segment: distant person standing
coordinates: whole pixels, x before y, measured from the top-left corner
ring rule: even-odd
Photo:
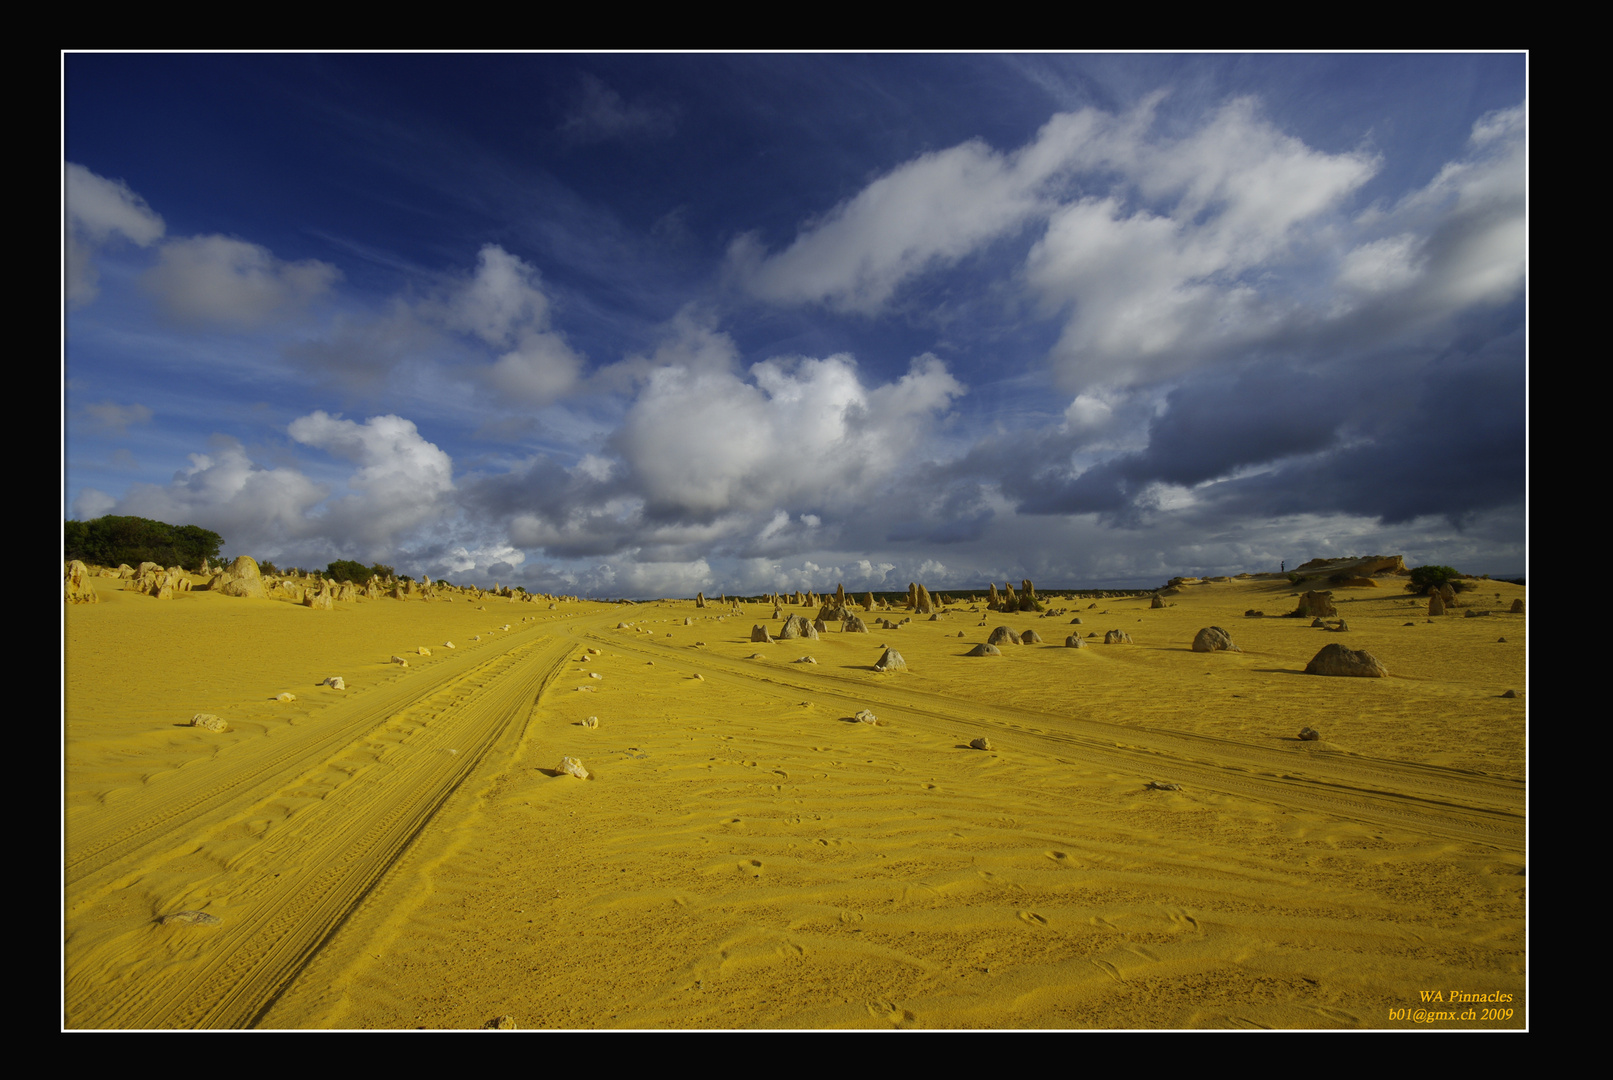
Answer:
[[[1286,564],[1284,559],[1280,564],[1281,566],[1281,572],[1286,573]]]

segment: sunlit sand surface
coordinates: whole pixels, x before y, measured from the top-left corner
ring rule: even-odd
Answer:
[[[1460,599],[1490,616],[1429,618],[1392,577],[1334,591],[1345,634],[1274,616],[1294,608],[1293,586],[1278,578],[1187,585],[1159,611],[1147,599],[1043,600],[1059,617],[953,609],[888,630],[755,644],[752,625],[778,630],[771,604],[697,610],[692,601],[638,604],[367,600],[317,612],[292,603],[192,592],[161,602],[95,578],[102,603],[66,608],[65,1025],[74,1028],[480,1028],[500,1017],[522,1028],[1513,1028],[1525,1026],[1525,615],[1506,613],[1524,588],[1486,581]],[[1333,641],[1374,654],[1388,679],[1308,677],[1305,663]],[[998,625],[1038,630],[1045,642],[966,658]],[[1242,652],[1192,653],[1195,632],[1224,626]],[[871,670],[887,645],[907,659],[903,674]],[[225,718],[224,734],[185,726],[198,711]],[[158,921],[186,910],[214,915],[218,924]],[[556,773],[564,756],[580,759],[591,780]],[[1127,630],[1134,645],[1102,645],[1108,629]],[[1452,1005],[1452,991],[1490,997]]]

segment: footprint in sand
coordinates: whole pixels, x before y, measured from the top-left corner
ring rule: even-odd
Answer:
[[[917,1016],[909,1010],[903,1009],[891,1002],[870,1002],[865,1006],[871,1016],[883,1019],[895,1025],[910,1024],[917,1020]]]
[[[1045,926],[1049,925],[1048,919],[1035,912],[1027,910],[1022,910],[1018,912],[1019,918],[1029,924],[1039,926]]]

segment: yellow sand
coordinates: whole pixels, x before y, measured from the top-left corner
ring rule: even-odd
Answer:
[[[1188,585],[1160,611],[1144,598],[1090,602],[1043,596],[1058,618],[953,610],[891,630],[753,645],[751,625],[780,629],[767,604],[733,617],[686,602],[628,605],[368,600],[323,610],[196,592],[160,602],[96,578],[103,602],[66,610],[64,1025],[71,1027],[480,1027],[502,1016],[520,1027],[1513,1028],[1525,1026],[1525,616],[1504,613],[1523,588],[1488,581],[1461,600],[1494,615],[1435,618],[1388,578],[1334,593],[1351,630],[1341,635],[1273,616],[1293,609],[1292,587],[1280,578]],[[1322,678],[1300,673],[1321,646],[1337,641],[1375,654],[1391,679]],[[1040,632],[1044,645],[1004,646],[1000,659],[963,656],[998,624]],[[1229,629],[1241,654],[1193,654],[1194,632],[1211,623]],[[871,671],[886,644],[906,657],[907,673]],[[184,726],[197,711],[225,717],[225,734]],[[562,756],[580,758],[592,780],[557,774]],[[183,911],[206,911],[218,924],[158,922]],[[1102,645],[1107,629],[1128,630],[1135,645]],[[1070,631],[1097,634],[1083,650],[1063,646]]]

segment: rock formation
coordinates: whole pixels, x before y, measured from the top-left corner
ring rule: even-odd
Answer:
[[[1294,617],[1337,617],[1337,611],[1333,604],[1331,591],[1308,591],[1300,597],[1298,605],[1292,615]]]
[[[1322,648],[1305,668],[1305,673],[1317,675],[1367,677],[1387,677],[1388,673],[1381,663],[1369,653],[1350,649],[1339,643],[1332,643]]]
[[[906,671],[906,662],[898,651],[892,648],[887,648],[874,666],[874,670],[883,672],[896,671]]]
[[[70,603],[99,603],[99,597],[90,582],[88,569],[83,562],[75,560],[64,565],[64,601]]]
[[[1199,630],[1192,644],[1192,650],[1196,652],[1231,651],[1241,651],[1233,642],[1228,631],[1216,626],[1208,626]]]
[[[1130,635],[1124,631],[1116,630],[1107,631],[1104,638],[1105,644],[1127,643],[1128,644],[1133,643]]]
[[[237,557],[224,572],[214,577],[209,586],[210,590],[217,591],[229,596],[267,598],[258,564],[251,557],[243,555]]]
[[[1019,633],[1006,626],[1000,626],[992,630],[988,638],[988,644],[999,646],[1007,643],[1020,644],[1021,640]]]

